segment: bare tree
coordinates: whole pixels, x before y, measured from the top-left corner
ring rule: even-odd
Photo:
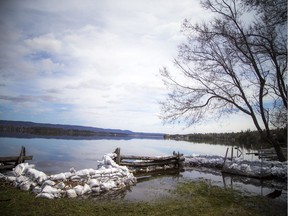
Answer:
[[[165,68],[160,71],[166,85],[171,91],[166,100],[161,103],[164,122],[185,121],[189,126],[211,116],[218,118],[225,115],[240,111],[250,116],[262,138],[273,145],[280,161],[286,160],[279,145],[271,133],[271,115],[279,110],[285,109],[284,115],[287,115],[287,31],[286,26],[287,20],[282,18],[288,13],[284,11],[287,7],[287,0],[269,0],[265,1],[257,0],[206,0],[201,3],[204,8],[214,13],[215,17],[207,23],[193,24],[186,19],[183,24],[182,32],[187,36],[187,41],[179,46],[179,56],[174,62],[178,69],[176,73],[172,73]],[[279,11],[283,5],[275,7],[275,3],[284,4],[281,17]],[[283,111],[278,113],[283,115]]]

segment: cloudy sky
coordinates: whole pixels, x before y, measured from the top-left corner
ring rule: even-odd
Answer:
[[[235,116],[228,119],[207,122],[188,128],[184,124],[174,125],[164,125],[159,117],[161,111],[159,101],[164,100],[167,92],[158,71],[164,66],[171,70],[176,70],[173,64],[173,58],[177,57],[177,47],[185,38],[180,32],[182,21],[187,18],[194,22],[199,22],[209,16],[209,12],[202,10],[198,0],[95,0],[2,0],[0,4],[0,99],[0,120],[20,120],[47,123],[72,124],[109,128],[129,129],[134,131],[175,133],[198,132],[215,132],[238,131],[253,128],[250,120],[244,116]]]

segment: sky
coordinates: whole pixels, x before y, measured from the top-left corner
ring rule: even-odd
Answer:
[[[0,11],[0,120],[12,120],[31,121],[41,123],[68,124],[90,126],[105,128],[124,129],[141,132],[186,133],[228,132],[254,129],[252,121],[244,115],[239,114],[219,120],[204,121],[200,124],[187,128],[184,123],[171,125],[163,123],[159,117],[161,113],[160,101],[164,101],[168,92],[162,81],[159,70],[165,66],[170,70],[177,70],[173,63],[173,59],[177,57],[177,46],[186,39],[181,33],[181,25],[186,17],[193,23],[201,22],[212,14],[201,8],[198,0],[94,0],[1,0]]]

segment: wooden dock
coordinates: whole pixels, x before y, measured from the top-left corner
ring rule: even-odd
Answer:
[[[178,152],[179,153],[173,152],[173,156],[158,156],[154,157],[144,156],[124,155],[120,155],[120,148],[115,148],[117,149],[113,152],[118,156],[116,156],[115,161],[118,165],[126,166],[129,168],[133,168],[137,171],[145,170],[148,171],[155,171],[156,169],[161,170],[165,169],[174,168],[181,169],[183,166],[185,159],[183,155]]]
[[[7,169],[11,169],[18,165],[19,164],[25,162],[25,160],[32,160],[33,158],[33,156],[26,156],[26,150],[24,146],[22,146],[19,156],[12,156],[4,157],[0,157],[0,170]]]
[[[272,160],[278,160],[278,158],[274,148],[271,148],[267,149],[260,149],[256,152],[245,153],[248,154],[255,154],[253,155],[258,156],[259,159]],[[286,159],[287,159],[287,148],[283,148],[281,147],[283,153]]]

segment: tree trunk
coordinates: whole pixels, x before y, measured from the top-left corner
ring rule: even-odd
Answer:
[[[282,150],[278,141],[272,138],[271,135],[267,135],[266,138],[266,139],[274,148],[277,155],[279,161],[282,162],[287,160],[284,155]]]

